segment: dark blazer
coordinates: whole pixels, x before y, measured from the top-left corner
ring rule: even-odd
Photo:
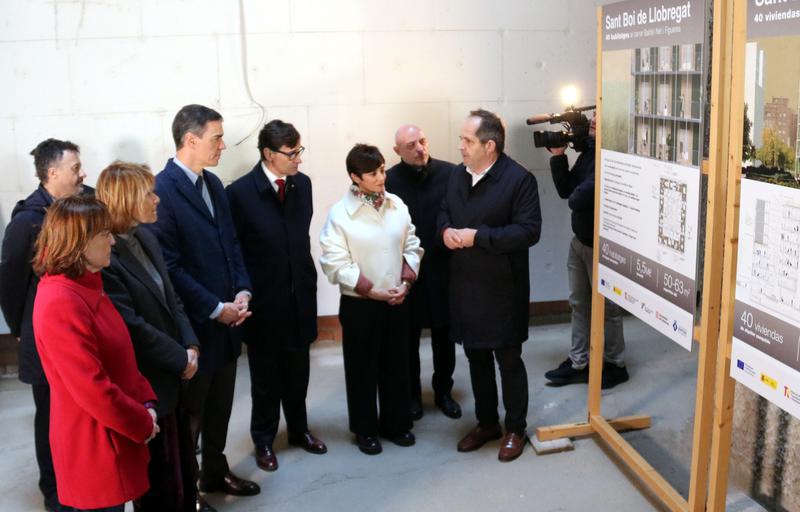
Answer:
[[[313,209],[311,180],[303,173],[287,177],[284,204],[280,202],[259,161],[251,171],[226,187],[234,222],[248,273],[251,277],[254,295],[250,305],[254,315],[244,323],[244,339],[247,344],[262,343],[286,349],[307,347],[317,337],[317,305],[316,296],[317,274],[311,254],[309,232]]]
[[[537,182],[534,176],[507,155],[502,154],[485,176],[474,186],[463,164],[459,165],[451,175],[439,220],[439,233],[448,228],[477,228],[474,247],[452,250],[450,280],[451,336],[468,348],[491,349],[510,346],[524,342],[528,337],[529,301],[530,290],[529,275],[529,248],[539,241],[541,229],[541,217]]]
[[[47,209],[53,201],[51,197],[41,185],[24,200],[19,201],[12,212],[11,219],[5,231],[2,247],[2,259],[0,259],[0,305],[12,335],[20,338],[19,353],[19,378],[24,382],[34,384],[45,384],[46,380],[36,348],[33,332],[32,319],[33,305],[39,278],[33,271],[31,261],[34,254],[34,245],[39,233]]]
[[[111,265],[102,271],[104,289],[127,326],[131,337],[139,370],[149,381],[158,398],[157,410],[159,417],[169,415],[177,405],[182,373],[187,363],[186,349],[191,346],[199,347],[199,343],[183,310],[182,305],[170,281],[157,239],[146,229],[138,229],[133,233],[162,278],[164,289],[163,295],[156,283],[131,250],[129,242],[116,235],[111,257]]]
[[[449,270],[451,251],[445,247],[437,229],[437,220],[451,174],[456,166],[448,162],[430,158],[427,166],[419,170],[402,161],[388,170],[386,178],[386,190],[399,196],[408,207],[416,232],[425,251],[425,255],[421,263],[419,275],[408,298],[411,324],[415,327],[441,327],[449,324],[449,307],[448,292]]]
[[[0,261],[0,307],[13,336],[20,338],[18,363],[20,381],[31,384],[47,384],[46,379],[35,344],[32,320],[33,306],[39,280],[32,268],[32,261],[35,250],[35,243],[40,231],[47,208],[52,204],[53,199],[41,185],[25,199],[18,202],[12,212],[11,219],[5,230]],[[83,195],[94,195],[94,189],[84,185]]]
[[[213,218],[202,197],[182,169],[169,159],[165,167],[156,177],[155,190],[160,199],[157,222],[146,226],[157,235],[172,284],[180,297],[201,347],[200,372],[213,371],[237,358],[241,351],[241,328],[231,328],[209,318],[219,303],[232,301],[239,291],[252,289],[244,266],[226,195],[220,179],[210,172],[204,169],[205,182],[211,196],[215,211]]]

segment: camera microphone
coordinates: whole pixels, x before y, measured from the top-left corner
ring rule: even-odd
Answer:
[[[526,119],[526,125],[532,125],[551,121],[554,117],[554,114],[539,114],[530,117]]]

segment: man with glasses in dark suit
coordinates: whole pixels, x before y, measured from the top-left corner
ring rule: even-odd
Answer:
[[[258,138],[259,161],[250,172],[226,188],[247,271],[252,279],[254,298],[251,304],[253,316],[245,325],[244,340],[248,346],[248,360],[250,368],[252,407],[250,427],[257,465],[266,472],[278,470],[278,460],[272,447],[278,428],[282,405],[287,427],[289,444],[300,447],[314,455],[327,453],[326,445],[309,431],[305,399],[309,381],[309,346],[317,337],[316,271],[311,254],[309,232],[313,210],[311,181],[299,168],[304,150],[299,133],[292,124],[273,119],[263,127]]]

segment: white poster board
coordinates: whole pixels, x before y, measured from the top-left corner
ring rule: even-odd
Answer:
[[[800,417],[800,194],[797,117],[800,104],[800,4],[798,0],[777,3],[749,0],[745,74],[745,139],[743,145],[737,266],[731,363],[731,377],[796,417]]]
[[[685,348],[691,350],[697,295],[696,283],[700,194],[706,59],[704,53],[707,9],[704,1],[653,1],[632,0],[605,6],[603,13],[603,104],[601,124],[598,291]]]

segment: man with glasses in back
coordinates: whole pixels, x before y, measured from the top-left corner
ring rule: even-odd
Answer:
[[[228,186],[227,192],[246,267],[253,284],[252,317],[245,326],[244,340],[248,347],[248,360],[250,369],[252,406],[250,431],[255,447],[256,464],[264,471],[278,470],[278,461],[272,447],[277,433],[282,404],[288,432],[288,443],[315,454],[327,453],[326,445],[310,433],[305,402],[309,379],[309,346],[317,337],[316,271],[310,249],[309,231],[313,210],[311,180],[298,170],[304,148],[301,144],[300,135],[293,125],[279,120],[272,120],[263,127],[259,134],[258,145],[260,160],[251,171]]]

